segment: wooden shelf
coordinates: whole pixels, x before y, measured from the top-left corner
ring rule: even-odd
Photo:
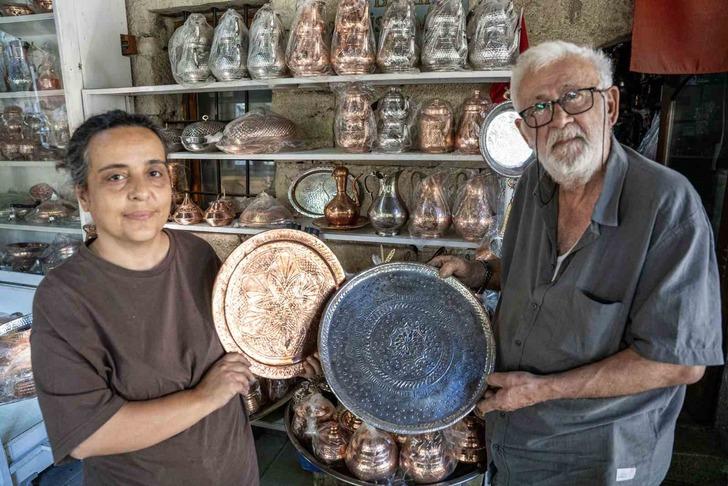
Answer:
[[[56,96],[65,96],[64,90],[60,90],[44,90],[34,91],[12,92],[4,92],[0,93],[0,99],[23,99],[42,98]],[[2,30],[2,26],[0,24],[0,30]]]
[[[0,17],[0,30],[16,37],[25,37],[51,35],[55,34],[54,13],[47,13],[45,14],[40,14],[17,16]]]
[[[6,161],[0,160],[0,167],[19,167],[23,168],[36,167],[49,167],[54,168],[59,161],[55,160],[45,161]]]
[[[284,78],[265,80],[244,79],[235,81],[203,83],[194,85],[165,85],[96,89],[87,89],[83,90],[84,95],[99,95],[132,96],[174,94],[237,91],[268,90],[286,88],[323,88],[328,89],[331,84],[355,82],[363,82],[375,85],[449,84],[480,84],[510,81],[511,70],[487,71],[429,72],[378,74]]]
[[[4,270],[0,270],[0,282],[29,286],[38,286],[44,277],[43,275],[34,274],[30,273],[16,272]]]
[[[72,234],[83,235],[83,231],[81,227],[58,226],[45,225],[21,223],[0,223],[0,229],[23,231],[30,231],[52,233]]]

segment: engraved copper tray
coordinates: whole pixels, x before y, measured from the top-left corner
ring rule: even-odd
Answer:
[[[303,360],[315,351],[319,318],[325,302],[344,280],[344,271],[334,254],[322,241],[305,232],[287,229],[277,229],[261,233],[245,241],[226,260],[216,278],[213,295],[213,317],[218,335],[226,351],[243,353],[251,363],[251,372],[265,378],[284,379],[296,376],[304,371]]]
[[[302,215],[313,218],[323,217],[326,204],[332,200],[336,193],[336,183],[332,175],[333,168],[314,168],[299,175],[292,183],[288,193],[289,201],[295,210]],[[356,187],[356,196],[361,200],[362,193],[360,185],[350,173],[347,185],[347,193],[351,198],[355,198],[354,187]]]
[[[319,352],[325,376],[332,390],[344,406],[367,423],[390,432],[405,434],[422,433],[443,429],[457,422],[471,411],[486,389],[486,377],[493,369],[495,358],[495,345],[487,314],[474,294],[454,278],[441,279],[436,269],[426,265],[414,263],[391,263],[377,266],[361,273],[344,285],[327,304],[319,330]]]

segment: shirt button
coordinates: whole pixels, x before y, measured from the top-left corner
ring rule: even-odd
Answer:
[[[504,412],[500,412],[499,415],[501,418],[505,418],[506,414]]]
[[[516,346],[520,346],[522,345],[522,341],[517,339],[516,341],[515,339],[515,342]]]
[[[534,311],[537,311],[539,307],[537,303],[532,303],[531,305],[531,309]]]

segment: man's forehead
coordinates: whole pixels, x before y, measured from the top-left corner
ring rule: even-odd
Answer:
[[[524,80],[521,85],[521,97],[527,101],[551,100],[569,89],[590,87],[598,85],[599,77],[594,66],[586,60],[578,58],[565,58],[534,71],[527,72]]]

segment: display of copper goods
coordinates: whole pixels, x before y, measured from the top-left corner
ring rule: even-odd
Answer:
[[[45,201],[51,199],[56,192],[49,184],[45,183],[34,184],[29,190],[29,193],[33,199],[41,201]]]
[[[245,209],[241,214],[239,220],[242,225],[247,226],[255,227],[285,224],[294,221],[293,214],[275,198],[264,192],[257,196]]]
[[[213,35],[213,31],[202,14],[198,13],[191,13],[183,25],[182,24],[173,34],[169,42],[169,54],[172,73],[176,82],[182,84],[192,84],[213,81],[209,65],[209,58]]]
[[[375,65],[375,42],[373,28],[370,17],[369,0],[341,0],[338,5],[331,49],[331,63],[336,73],[340,75],[366,74],[373,72]]]
[[[35,242],[23,242],[5,245],[4,250],[6,256],[5,259],[13,271],[24,272],[28,272],[36,265],[38,258],[40,258],[49,246],[47,243]]]
[[[430,101],[424,105],[420,112],[419,119],[419,146],[422,151],[428,153],[444,153],[452,151],[454,146],[453,131],[453,112],[448,102],[438,98]]]
[[[0,319],[0,403],[8,402],[30,397],[35,395],[35,387],[32,375],[30,345],[30,328],[32,320],[32,315],[21,316],[13,315],[6,319]]]
[[[451,213],[446,185],[449,175],[445,172],[439,172],[426,177],[415,187],[412,207],[410,215],[409,231],[412,236],[427,238],[438,238],[444,236],[451,223]]]
[[[320,218],[324,216],[324,209],[326,205],[336,195],[336,181],[332,176],[333,168],[323,167],[317,167],[304,172],[296,177],[289,187],[288,198],[293,208],[302,215],[313,218]],[[349,197],[361,200],[361,192],[360,185],[353,176],[349,173],[349,181],[346,185]]]
[[[57,90],[62,88],[62,85],[60,77],[55,68],[56,61],[55,57],[50,52],[46,52],[42,62],[38,67],[38,75],[37,86],[39,90]]]
[[[433,483],[443,480],[453,473],[458,463],[454,449],[443,432],[433,432],[409,437],[402,448],[400,455],[400,466],[405,473],[413,478],[416,483]]]
[[[195,122],[185,127],[181,135],[181,142],[185,149],[191,152],[208,152],[216,150],[215,144],[220,138],[222,133],[225,128],[225,123],[208,119],[210,118],[204,114],[201,121]]]
[[[474,8],[467,27],[468,32],[469,62],[474,69],[506,69],[516,61],[519,48],[519,17],[514,8],[512,0],[492,0],[494,1],[481,2]]]
[[[9,90],[13,92],[30,91],[34,88],[33,77],[31,69],[31,65],[28,56],[28,51],[29,43],[15,39],[8,42],[8,47],[6,63],[7,79],[7,83]]]
[[[279,15],[273,9],[269,2],[260,8],[254,16],[250,30],[250,39],[248,55],[248,69],[250,76],[254,79],[268,79],[284,77],[288,74],[285,57],[285,32]]]
[[[461,421],[455,424],[449,432],[453,442],[457,459],[461,462],[473,464],[482,463],[486,460],[486,453],[485,430],[484,423],[479,419],[472,415],[468,415]]]
[[[285,379],[268,379],[263,382],[265,396],[266,396],[269,402],[275,402],[284,398],[288,393],[291,387],[291,380]]]
[[[209,225],[214,227],[227,226],[231,224],[235,218],[235,212],[231,210],[230,205],[222,203],[219,199],[212,202],[209,206],[204,215],[204,219]]]
[[[336,182],[337,191],[333,199],[324,207],[324,218],[333,226],[348,226],[353,225],[358,221],[360,212],[360,201],[354,191],[355,200],[351,198],[347,189],[347,184],[349,177],[349,172],[347,168],[343,166],[338,166],[333,170],[332,175]],[[355,185],[359,177],[354,180]]]
[[[453,227],[462,238],[468,241],[481,242],[491,230],[495,222],[495,208],[491,201],[497,183],[494,177],[484,174],[480,174],[469,179],[459,191],[452,217]]]
[[[326,464],[331,464],[342,463],[345,459],[348,442],[350,437],[341,427],[338,422],[333,420],[322,423],[318,426],[317,430],[312,439],[312,448],[315,455]]]
[[[346,466],[359,480],[374,482],[386,481],[394,475],[398,466],[398,447],[391,435],[385,432],[380,431],[364,423],[352,437],[346,452]]]
[[[343,408],[338,412],[337,419],[341,426],[349,435],[353,435],[359,428],[363,424],[362,420],[357,417],[350,411],[344,408]]]
[[[286,60],[288,67],[294,76],[317,76],[329,74],[331,70],[330,61],[329,36],[326,26],[324,13],[325,5],[322,0],[299,0],[295,17],[292,24],[286,52]]]
[[[479,299],[466,287],[455,278],[440,279],[437,269],[423,264],[399,262],[381,264],[360,273],[346,282],[328,301],[321,320],[319,335],[319,354],[324,374],[333,392],[343,406],[372,426],[392,433],[415,434],[449,427],[467,415],[481,398],[487,386],[486,377],[494,369],[495,345],[488,317]]]
[[[358,153],[367,152],[371,150],[376,137],[376,120],[371,106],[372,100],[372,92],[369,88],[358,83],[352,83],[337,89],[337,105],[334,123],[334,131],[335,145],[349,152]]]
[[[387,93],[379,100],[376,114],[377,124],[377,148],[388,153],[400,153],[410,150],[412,146],[412,129],[411,124],[413,120],[409,99],[404,96],[399,88],[395,87],[390,87]]]
[[[222,137],[216,144],[217,148],[227,153],[236,154],[274,153],[297,148],[301,145],[295,124],[287,118],[271,112],[258,111],[248,113],[232,121],[225,126]]]
[[[323,304],[344,279],[343,268],[327,245],[311,234],[298,230],[278,229],[260,233],[248,239],[235,249],[222,266],[215,282],[212,301],[215,326],[225,351],[243,353],[250,363],[251,372],[264,378],[283,379],[298,376],[304,372],[306,358],[314,353],[317,341],[319,321]]]
[[[186,194],[181,204],[176,209],[171,218],[178,224],[186,225],[199,224],[204,220],[204,214],[199,206],[191,200],[189,194]]]
[[[248,29],[242,16],[233,9],[228,9],[223,15],[215,29],[209,60],[210,71],[219,81],[228,81],[241,79],[247,76],[248,36]]]
[[[53,0],[33,0],[33,6],[35,13],[49,13],[53,11]]]
[[[28,0],[20,1],[17,0],[13,1],[4,2],[0,7],[0,13],[4,16],[16,16],[31,15],[35,13]]]
[[[372,203],[368,212],[368,216],[377,234],[381,236],[393,236],[399,234],[402,227],[406,224],[409,214],[406,206],[399,192],[398,185],[398,180],[402,170],[396,170],[385,175],[379,171],[375,171],[369,174],[365,179],[365,187],[372,198]],[[379,187],[375,197],[375,192],[369,190],[367,181],[371,177],[377,178]]]
[[[377,54],[377,63],[382,72],[387,73],[417,71],[420,57],[419,46],[417,39],[417,23],[414,0],[389,0],[383,16]]]
[[[293,406],[292,431],[298,438],[307,440],[317,433],[318,425],[331,420],[335,412],[335,408],[333,404],[319,393],[314,393]]]
[[[262,392],[261,386],[259,381],[255,381],[250,384],[249,389],[247,393],[242,394],[243,401],[245,405],[248,415],[252,415],[259,411],[265,403],[266,401],[265,397]]]
[[[470,97],[465,100],[462,107],[462,112],[456,133],[454,145],[455,149],[463,153],[472,154],[480,154],[479,140],[481,127],[489,111],[494,106],[487,98],[483,97],[479,89],[475,89]]]
[[[28,222],[36,224],[58,223],[72,218],[78,211],[76,206],[70,202],[60,199],[54,195],[51,199],[44,201],[27,214],[25,218]]]
[[[465,69],[467,61],[468,51],[466,32],[466,14],[461,0],[436,0],[429,8],[425,23],[421,57],[422,69],[429,71],[452,71]]]

